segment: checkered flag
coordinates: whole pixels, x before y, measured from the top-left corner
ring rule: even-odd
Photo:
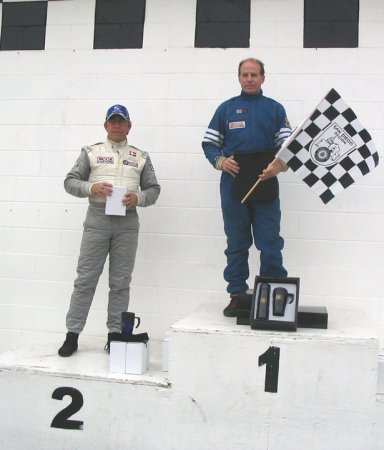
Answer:
[[[309,116],[305,118],[299,126],[285,142],[276,156],[285,161],[295,174],[317,193],[325,205],[339,193],[351,185],[359,178],[373,170],[379,164],[379,157],[369,132],[363,128],[352,109],[344,102],[335,90],[331,89]]]

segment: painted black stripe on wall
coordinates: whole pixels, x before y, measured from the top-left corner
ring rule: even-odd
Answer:
[[[304,0],[304,48],[358,48],[359,0]],[[250,29],[250,15],[251,9],[250,0],[197,0],[197,7],[195,37],[195,47],[205,47],[234,48],[249,47]],[[146,4],[145,0],[96,0],[94,49],[123,48],[142,48]],[[0,0],[2,16],[0,50],[44,50],[45,40],[48,1],[58,1],[54,0],[41,1],[7,2]]]
[[[197,0],[197,6],[195,36],[195,47],[202,48],[212,48],[216,47],[223,48],[248,48],[250,36],[250,0]]]
[[[94,49],[108,49],[131,48],[142,48],[143,44],[143,37],[146,1],[144,0],[96,0],[94,41]]]
[[[2,2],[2,20],[1,35],[0,50],[44,50],[45,46],[46,25],[47,15],[47,1],[33,1],[31,2]]]
[[[304,48],[354,48],[358,47],[359,9],[359,0],[304,0]]]

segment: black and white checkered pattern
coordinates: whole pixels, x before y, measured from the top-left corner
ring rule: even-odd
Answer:
[[[314,111],[305,121],[301,128],[295,131],[282,148],[281,152],[277,156],[288,164],[295,174],[317,193],[325,204],[361,177],[373,170],[379,164],[379,157],[370,135],[367,130],[363,128],[352,109],[344,102],[335,90],[331,89]],[[335,158],[335,164],[331,163],[326,166],[320,162],[316,161],[310,151],[314,143],[321,138],[327,128],[334,124],[343,131],[347,141],[353,142],[354,148],[339,159]],[[321,162],[321,157],[329,158],[329,149],[322,147],[323,153],[317,158]]]

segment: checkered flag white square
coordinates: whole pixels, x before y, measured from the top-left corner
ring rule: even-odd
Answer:
[[[360,177],[364,176],[375,168],[379,162],[378,154],[368,131],[362,127],[354,112],[341,98],[342,97],[332,88],[319,104],[286,141],[277,155],[281,159],[287,163],[294,173],[318,194],[322,201],[326,204],[339,193],[351,185]]]

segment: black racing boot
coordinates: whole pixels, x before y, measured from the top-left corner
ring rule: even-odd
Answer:
[[[72,355],[78,348],[78,340],[79,334],[77,333],[72,332],[68,332],[66,336],[66,338],[62,346],[58,351],[58,354],[62,357],[68,357]]]

